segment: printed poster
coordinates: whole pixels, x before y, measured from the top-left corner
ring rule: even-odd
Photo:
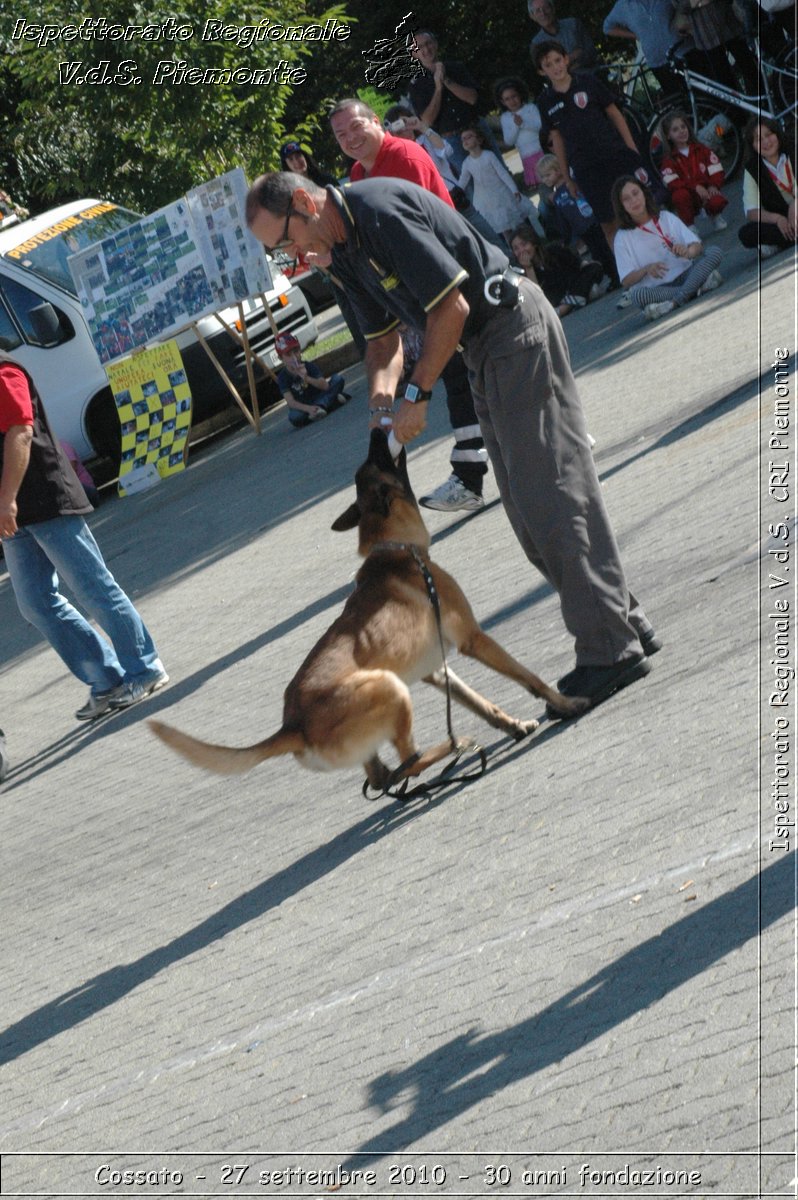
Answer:
[[[247,187],[244,171],[238,168],[191,190],[189,194],[68,258],[68,263],[97,354],[104,365],[130,354],[131,350],[171,336],[199,319],[232,306],[245,299],[271,289],[271,277],[263,248],[247,229],[244,213]]]
[[[117,408],[122,433],[119,491],[120,496],[139,490],[184,469],[187,456],[187,441],[191,423],[192,404],[190,390],[179,349],[173,340],[151,348],[106,368]]]

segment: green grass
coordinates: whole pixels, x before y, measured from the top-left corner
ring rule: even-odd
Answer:
[[[317,342],[303,352],[303,358],[310,361],[314,360],[343,345],[352,341],[351,333],[345,328],[322,340]]]

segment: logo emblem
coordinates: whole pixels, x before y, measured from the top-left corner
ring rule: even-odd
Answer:
[[[581,109],[586,109],[588,102],[588,96],[586,92],[581,91],[574,94],[574,103]]]

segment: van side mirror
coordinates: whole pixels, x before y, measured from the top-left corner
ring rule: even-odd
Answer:
[[[53,305],[48,302],[44,302],[29,310],[29,318],[38,341],[44,347],[56,345],[65,340],[60,319]]]

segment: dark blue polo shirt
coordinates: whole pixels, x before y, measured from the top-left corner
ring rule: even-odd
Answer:
[[[599,167],[610,151],[624,148],[625,144],[619,133],[606,114],[606,109],[617,102],[617,97],[605,84],[588,73],[574,75],[568,91],[563,93],[557,91],[550,85],[546,86],[536,101],[542,118],[541,145],[545,144],[552,129],[558,129],[564,139],[570,165],[576,169],[579,165],[598,163]]]
[[[508,268],[508,258],[498,248],[487,242],[452,208],[416,184],[402,180],[379,177],[326,190],[344,220],[348,240],[333,247],[331,271],[346,292],[367,341],[379,338],[402,322],[424,330],[428,313],[455,288],[460,288],[471,309],[462,335],[465,342],[496,309],[484,298],[485,279]]]

